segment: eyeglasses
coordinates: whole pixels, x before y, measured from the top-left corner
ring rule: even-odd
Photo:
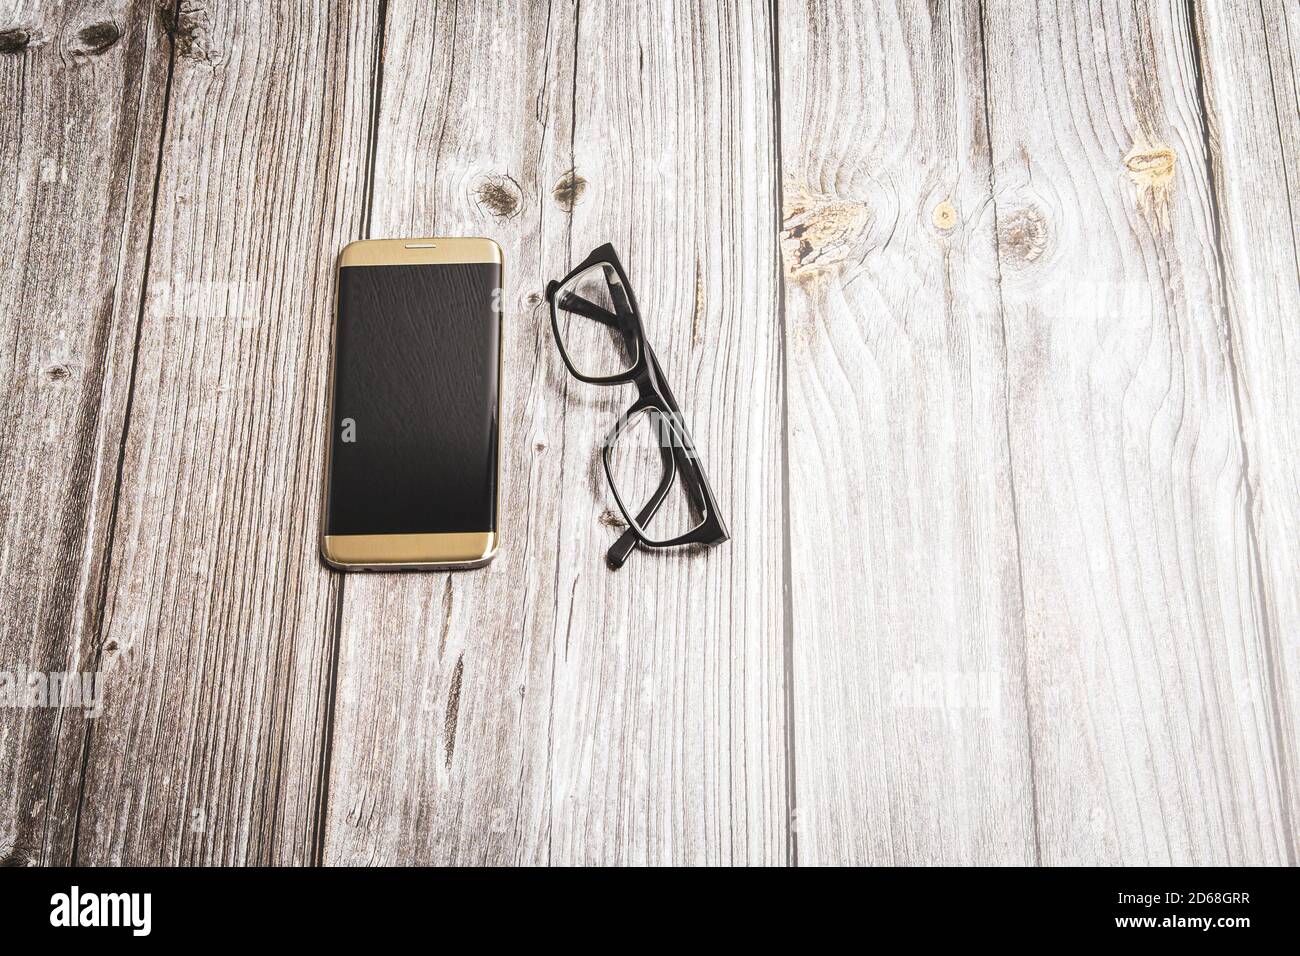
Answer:
[[[621,568],[635,545],[656,549],[690,545],[717,545],[730,538],[678,405],[646,337],[632,288],[611,244],[599,246],[560,282],[550,281],[546,291],[554,337],[565,365],[578,380],[596,385],[636,384],[639,398],[606,435],[601,453],[607,480],[628,527],[606,554],[610,568]]]

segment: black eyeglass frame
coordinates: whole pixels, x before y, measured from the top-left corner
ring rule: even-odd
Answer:
[[[578,380],[595,385],[635,384],[639,397],[607,434],[601,454],[607,481],[629,527],[606,552],[610,568],[620,568],[637,544],[656,550],[693,544],[716,545],[730,538],[680,409],[646,335],[635,294],[612,244],[605,243],[593,251],[560,280],[548,283],[546,290],[554,339],[567,370]],[[570,301],[565,308],[623,332],[635,348],[635,361],[629,369],[610,376],[589,376],[582,373],[567,352],[559,325],[556,297],[560,290],[579,274],[597,265],[612,267],[626,296],[626,302],[615,302],[617,315],[588,300]],[[616,440],[629,423],[643,412],[653,413],[672,434],[667,446],[660,442],[665,472],[655,492],[636,516],[622,498],[612,474],[610,454]],[[683,486],[703,518],[698,525],[681,535],[665,540],[655,540],[645,531],[681,472],[684,477]],[[611,284],[611,297],[616,288]]]

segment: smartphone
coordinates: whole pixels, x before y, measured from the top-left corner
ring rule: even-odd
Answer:
[[[499,245],[487,238],[360,240],[343,248],[338,267],[321,551],[325,562],[339,569],[460,568],[480,566],[491,560],[499,545],[498,528],[502,254]]]

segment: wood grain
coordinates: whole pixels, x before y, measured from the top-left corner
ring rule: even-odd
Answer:
[[[288,2],[251,6],[236,3],[182,4],[173,31],[174,63],[147,276],[100,648],[105,681],[105,713],[88,729],[76,850],[77,863],[306,863],[316,848],[315,822],[321,795],[336,586],[317,556],[321,459],[334,258],[360,227],[377,11],[373,3],[306,5]]]
[[[1212,212],[1194,60],[1182,6],[1156,2],[1121,8],[1101,3],[1065,7],[1044,2],[1028,10],[988,3],[982,21],[1009,394],[1008,411],[1027,647],[1026,667],[1040,854],[1045,864],[1140,864],[1277,863],[1291,853],[1281,794],[1289,787],[1269,725],[1269,637],[1257,612],[1245,462],[1229,350],[1222,325]],[[1026,30],[1051,42],[1025,43]]]
[[[1300,749],[1296,726],[1300,715],[1300,515],[1300,252],[1300,10],[1295,3],[1198,3],[1195,27],[1205,94],[1213,177],[1212,205],[1218,215],[1218,238],[1223,259],[1225,346],[1235,377],[1241,427],[1244,497],[1252,552],[1243,572],[1256,586],[1253,604],[1242,611],[1254,617],[1257,644],[1251,649],[1262,665],[1248,674],[1261,685],[1250,700],[1263,699],[1252,728],[1264,759],[1271,760],[1279,786],[1276,810],[1289,864],[1296,863],[1296,833],[1300,812]]]
[[[720,5],[331,0],[322,4],[19,2],[0,7],[0,290],[0,672],[103,670],[104,710],[0,709],[0,863],[1295,864],[1300,697],[1300,332],[1300,8],[1283,0],[1109,3],[845,0]],[[333,575],[316,555],[335,255],[354,237],[488,234],[506,249],[502,552],[488,569],[451,574]],[[569,379],[549,337],[543,286],[605,240],[617,245],[734,537],[720,548],[603,562],[621,523],[598,462],[601,437],[633,396]]]
[[[149,3],[19,3],[0,11],[0,187],[6,218],[0,247],[0,489],[0,669],[25,684],[28,672],[63,672],[84,666],[97,635],[106,537],[113,499],[151,196],[167,54]],[[50,792],[77,774],[76,756],[56,747],[61,726],[83,727],[83,710],[4,709],[0,722],[0,862],[14,865],[65,859],[72,807],[51,807]]]
[[[820,6],[782,29],[781,60],[828,67],[782,83],[792,478],[791,518],[800,861],[1127,863],[1279,862],[1289,859],[1290,751],[1271,688],[1279,669],[1257,593],[1234,370],[1219,319],[1220,295],[1194,56],[1180,7],[1154,4],[1135,12],[1039,5],[1027,19],[1045,42],[1024,43],[1024,11],[996,4],[948,9],[929,24],[913,9]],[[840,63],[839,30],[871,39],[879,27],[881,56],[861,71]],[[820,563],[808,541],[823,526],[837,561]]]
[[[790,561],[798,859],[800,864],[1033,863],[1036,859],[1033,787],[1023,681],[1025,641],[1007,432],[1006,356],[1000,319],[976,12],[968,5],[934,8],[871,2],[794,5],[780,25],[786,343],[789,377]]]
[[[778,329],[775,305],[774,167],[768,26],[763,9],[666,5],[630,17],[598,6],[390,3],[372,234],[488,234],[506,248],[503,548],[490,570],[461,574],[350,577],[345,591],[326,850],[326,862],[582,863],[775,862],[784,859],[786,830],[782,704]],[[598,462],[600,437],[631,399],[624,389],[602,391],[568,380],[549,336],[542,288],[605,239],[620,247],[663,363],[690,419],[736,537],[718,550],[688,554],[637,554],[616,574],[604,567],[604,551],[619,532]]]

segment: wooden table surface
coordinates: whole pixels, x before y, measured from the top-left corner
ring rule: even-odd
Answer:
[[[99,671],[102,708],[0,708],[0,858],[9,863],[1294,864],[1300,809],[1300,6],[1291,0],[1110,3],[841,0],[710,3],[196,0],[0,1],[0,667],[15,688],[34,673]],[[506,250],[503,549],[489,570],[344,576],[321,565],[317,542],[335,256],[357,237],[494,236]],[[617,245],[733,531],[732,541],[706,553],[637,554],[616,574],[602,560],[619,522],[599,469],[598,438],[630,397],[567,378],[548,332],[543,285],[604,240]]]

